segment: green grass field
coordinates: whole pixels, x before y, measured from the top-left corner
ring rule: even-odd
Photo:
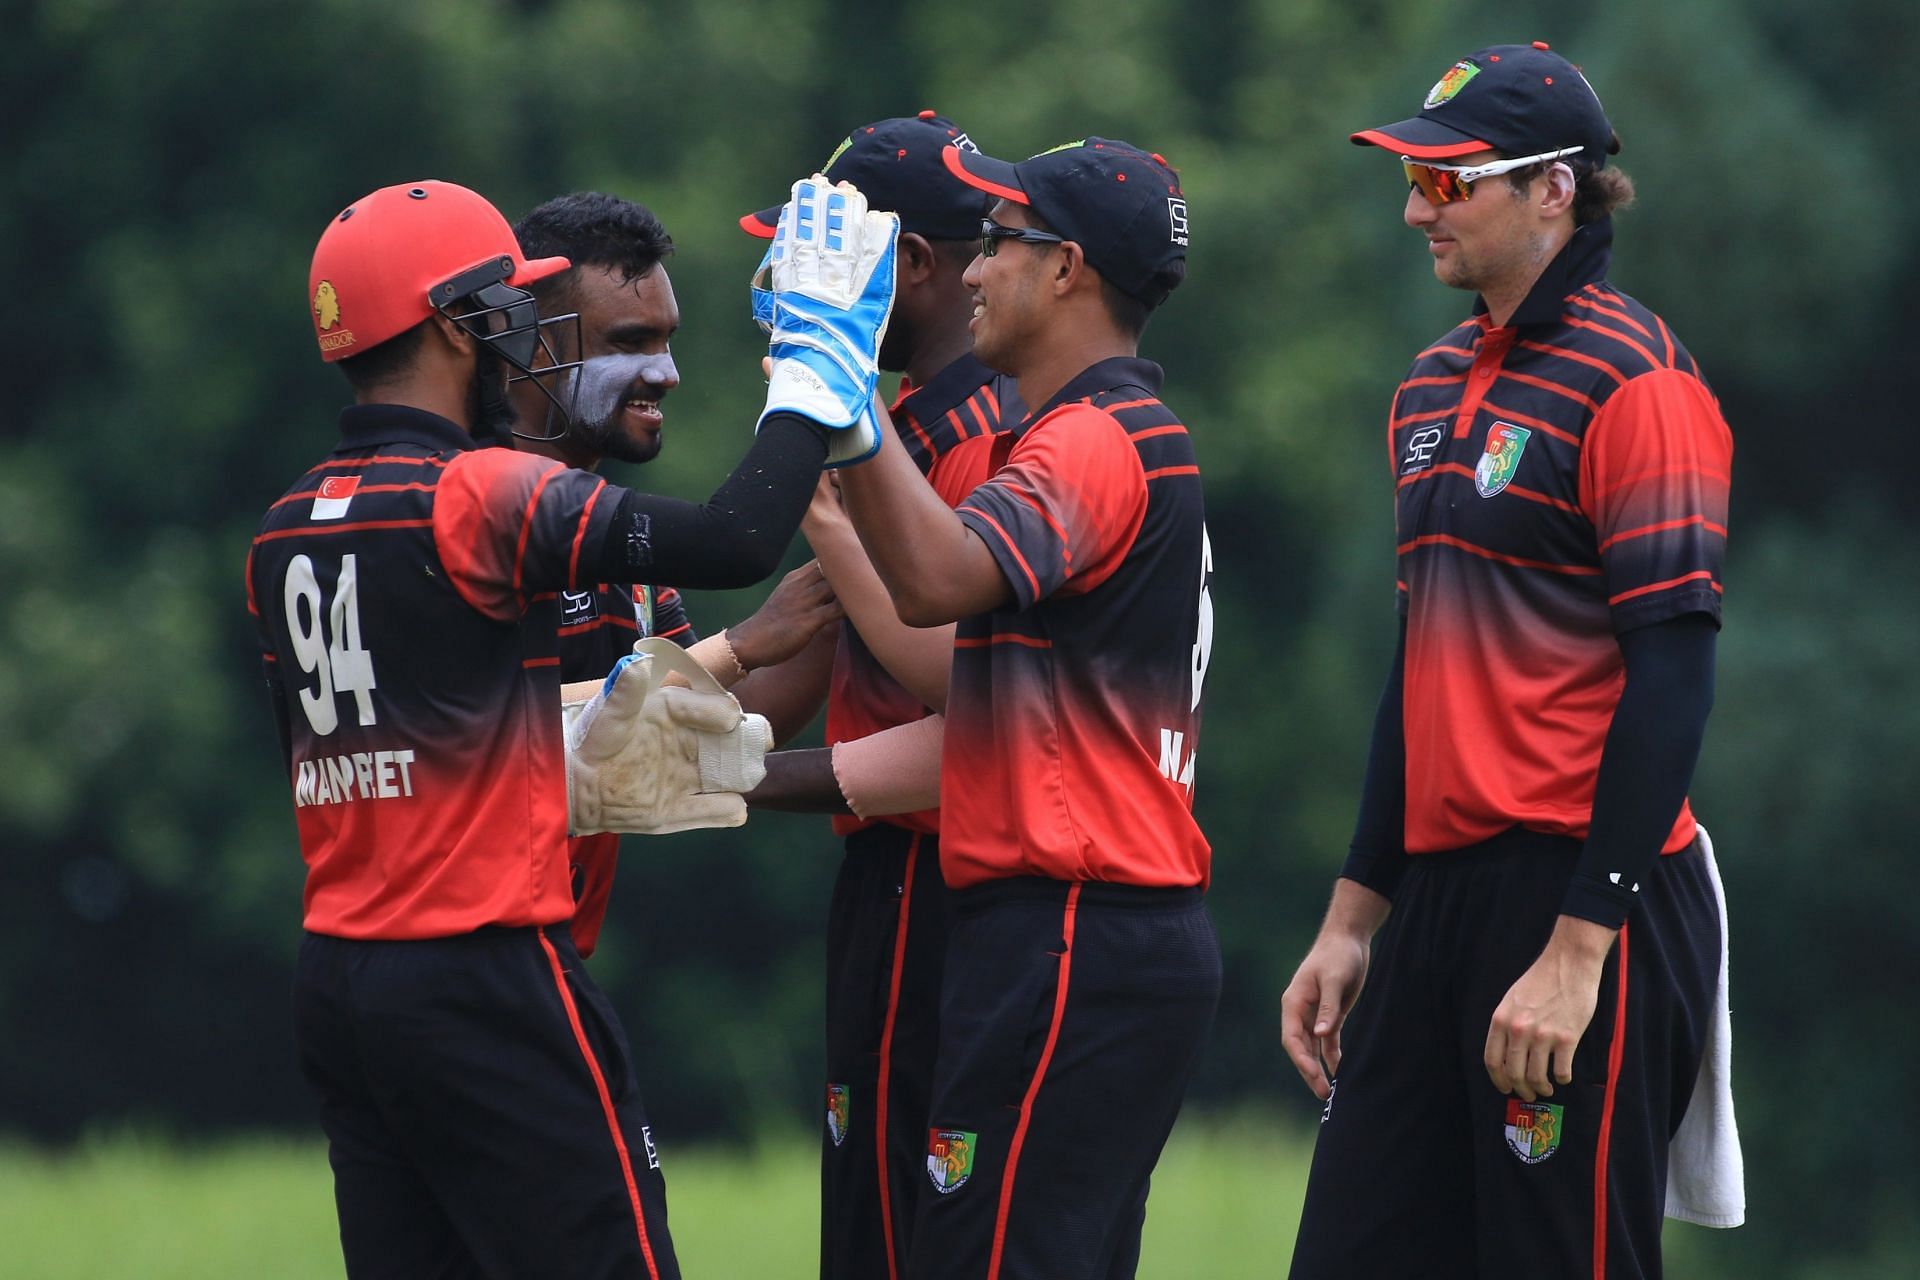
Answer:
[[[19,1147],[0,1147],[0,1273],[35,1280],[294,1280],[342,1276],[324,1147],[318,1141],[250,1140],[196,1148],[131,1135],[95,1140],[67,1153],[49,1156]],[[1284,1275],[1304,1183],[1309,1138],[1257,1114],[1183,1120],[1156,1172],[1139,1275],[1150,1280],[1271,1280]],[[671,1221],[684,1272],[695,1280],[801,1280],[816,1274],[817,1164],[814,1139],[797,1133],[749,1151],[711,1148],[666,1153]],[[1669,1274],[1697,1278],[1714,1275],[1688,1247],[1700,1233],[1669,1231]]]

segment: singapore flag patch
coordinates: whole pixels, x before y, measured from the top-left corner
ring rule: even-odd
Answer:
[[[350,502],[358,486],[360,476],[330,476],[321,481],[314,502],[310,519],[315,521],[343,519],[347,513]]]

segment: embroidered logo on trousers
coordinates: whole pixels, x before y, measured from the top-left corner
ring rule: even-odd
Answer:
[[[956,1191],[971,1178],[977,1134],[973,1132],[938,1129],[930,1129],[927,1158],[927,1169],[931,1180],[938,1193],[947,1194]]]
[[[826,1120],[829,1133],[834,1146],[839,1147],[844,1142],[849,1126],[849,1091],[846,1085],[830,1083],[827,1087],[827,1103]]]
[[[1560,1147],[1564,1107],[1543,1102],[1529,1103],[1516,1098],[1508,1100],[1504,1130],[1508,1146],[1519,1159],[1528,1164],[1537,1164],[1549,1158]]]

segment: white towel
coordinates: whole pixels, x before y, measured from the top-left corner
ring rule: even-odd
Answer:
[[[1728,1228],[1743,1224],[1745,1217],[1744,1163],[1735,1119],[1731,1083],[1731,1035],[1728,970],[1728,915],[1725,891],[1705,828],[1697,829],[1707,869],[1720,911],[1721,953],[1712,1022],[1696,1085],[1679,1129],[1671,1142],[1665,1216],[1707,1227]]]

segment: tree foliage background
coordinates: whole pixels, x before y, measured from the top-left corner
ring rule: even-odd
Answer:
[[[685,316],[663,460],[613,478],[685,496],[705,495],[744,447],[759,389],[744,283],[760,251],[734,228],[862,121],[936,105],[992,153],[1017,157],[1086,133],[1129,138],[1180,166],[1194,226],[1189,281],[1148,331],[1144,352],[1169,368],[1168,398],[1194,427],[1207,479],[1219,611],[1197,805],[1217,850],[1213,904],[1228,954],[1227,991],[1193,1104],[1265,1104],[1310,1125],[1314,1108],[1277,1046],[1276,997],[1309,938],[1348,835],[1367,728],[1392,637],[1390,488],[1379,448],[1386,400],[1411,355],[1469,304],[1432,281],[1390,158],[1346,144],[1347,131],[1405,115],[1450,61],[1484,44],[1545,38],[1583,64],[1618,126],[1642,199],[1620,223],[1613,280],[1663,313],[1701,361],[1733,426],[1738,448],[1719,699],[1693,796],[1721,851],[1732,906],[1737,1069],[1753,1224],[1716,1246],[1746,1275],[1892,1275],[1913,1265],[1920,1033],[1907,980],[1920,966],[1912,833],[1919,824],[1916,517],[1899,501],[1909,412],[1898,330],[1919,290],[1920,207],[1900,189],[1920,20],[1895,0],[1533,6],[1453,0],[1070,0],[899,7],[840,0],[422,0],[291,6],[257,0],[15,0],[1,57],[11,109],[0,229],[10,393],[0,446],[0,1131],[54,1142],[123,1122],[192,1135],[313,1124],[292,1060],[287,996],[302,873],[244,608],[240,564],[260,510],[328,445],[345,385],[315,359],[303,310],[306,261],[328,216],[372,187],[432,175],[473,185],[514,216],[559,191],[602,188],[653,206],[680,244],[670,266]],[[822,821],[767,815],[740,831],[631,844],[596,971],[627,1019],[659,1128],[672,1140],[742,1134],[816,1112],[822,917],[838,849]],[[708,631],[752,608],[757,591],[693,601]]]

